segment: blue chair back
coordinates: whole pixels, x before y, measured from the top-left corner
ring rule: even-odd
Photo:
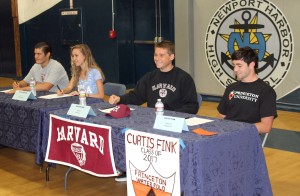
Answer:
[[[199,109],[202,103],[202,98],[201,94],[197,94],[197,98],[199,105]]]
[[[104,84],[104,94],[108,96],[111,96],[113,94],[119,96],[124,95],[126,91],[126,86],[124,84],[114,83],[112,83],[108,82]]]

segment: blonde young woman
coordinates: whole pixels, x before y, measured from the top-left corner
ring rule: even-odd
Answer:
[[[77,85],[83,85],[85,89],[87,97],[90,97],[103,99],[104,95],[104,91],[103,82],[105,77],[102,71],[95,61],[93,57],[90,49],[87,45],[83,44],[79,44],[71,47],[71,69],[72,77],[67,87],[63,89],[57,91],[57,95],[62,95],[66,93],[70,93],[72,95],[79,95],[79,91],[72,91],[75,86],[77,90]]]

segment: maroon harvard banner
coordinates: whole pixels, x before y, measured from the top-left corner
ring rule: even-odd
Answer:
[[[114,162],[114,158],[112,149],[111,134],[111,127],[107,126],[75,121],[59,117],[54,115],[50,115],[49,136],[46,157],[45,161],[69,166],[88,173],[100,177],[105,177],[116,176],[117,174]]]

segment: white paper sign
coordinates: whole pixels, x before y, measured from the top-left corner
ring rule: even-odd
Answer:
[[[69,115],[85,118],[89,115],[96,116],[95,112],[93,110],[90,106],[84,106],[76,104],[71,104],[71,105],[69,109],[67,114]]]
[[[73,95],[67,94],[60,95],[54,94],[50,94],[48,95],[41,96],[38,98],[47,99],[51,99],[62,98],[71,96]]]
[[[213,121],[213,120],[201,118],[199,117],[192,117],[188,119],[186,119],[186,122],[188,126],[193,126],[206,123]]]
[[[127,130],[125,136],[126,160],[127,190],[127,195],[131,196],[134,195],[165,195],[180,196],[180,161],[179,157],[180,151],[180,146],[179,139],[132,130]],[[142,194],[135,194],[138,192]]]
[[[0,91],[1,92],[5,93],[10,91],[14,89],[6,89],[8,90],[4,90]]]
[[[181,130],[188,131],[188,128],[186,123],[185,118],[174,117],[170,116],[157,115],[155,121],[153,128],[155,129],[159,129],[168,131],[181,133],[183,131]]]
[[[17,90],[12,98],[12,99],[22,101],[27,101],[29,99],[36,99],[36,98],[32,93],[31,91],[27,91]]]

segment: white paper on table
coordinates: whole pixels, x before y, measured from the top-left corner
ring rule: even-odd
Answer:
[[[197,125],[202,124],[213,121],[213,120],[206,119],[197,117],[190,117],[192,118],[186,119],[186,122],[188,126],[193,126]]]
[[[1,92],[5,93],[6,92],[13,90],[14,89],[7,89],[9,90],[4,90],[0,91]]]
[[[104,113],[110,113],[115,107],[114,105],[114,107],[103,109],[97,109],[100,111]],[[131,111],[136,110],[134,108],[130,108]]]
[[[38,98],[47,99],[53,99],[66,97],[73,96],[69,94],[58,95],[56,94],[48,94],[50,95],[46,95],[38,97]]]

